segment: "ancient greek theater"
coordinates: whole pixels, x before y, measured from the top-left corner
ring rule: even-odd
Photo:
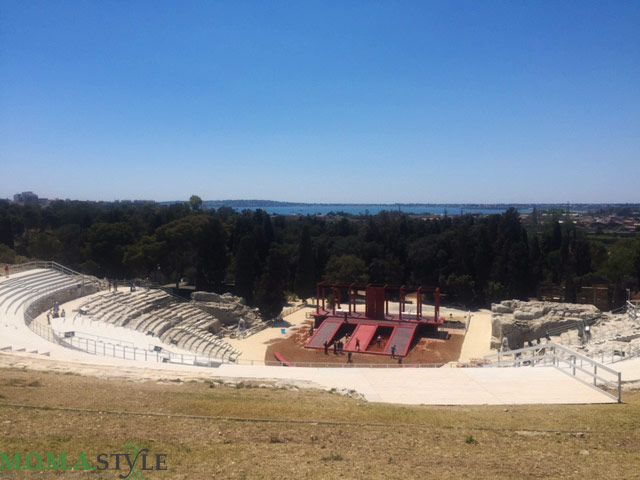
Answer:
[[[639,326],[634,304],[630,303],[624,311],[607,314],[573,327],[547,332],[546,338],[522,338],[519,346],[514,344],[513,330],[503,332],[505,340],[511,336],[511,348],[496,348],[496,320],[525,305],[509,306],[491,311],[463,312],[430,306],[420,298],[412,303],[403,296],[401,302],[391,302],[381,320],[373,319],[374,299],[367,298],[367,311],[356,311],[356,299],[343,300],[342,309],[314,304],[288,306],[281,320],[252,330],[249,325],[225,327],[217,316],[197,302],[185,300],[159,288],[124,285],[112,288],[102,280],[78,273],[52,262],[34,262],[10,267],[10,275],[0,278],[0,365],[110,377],[153,379],[178,377],[184,380],[256,381],[299,388],[315,388],[359,396],[367,401],[411,405],[475,405],[615,403],[622,400],[624,387],[640,381]],[[455,358],[432,363],[411,360],[421,355],[408,353],[410,347],[417,352],[423,341],[445,345],[450,338],[460,339]],[[427,340],[402,342],[403,335],[424,327]],[[342,352],[334,352],[328,345],[338,341],[337,332],[346,332]],[[585,333],[580,325],[588,325],[591,342],[577,342]],[[301,360],[290,357],[299,338]]]

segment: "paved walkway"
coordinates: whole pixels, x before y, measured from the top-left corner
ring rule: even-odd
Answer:
[[[627,382],[640,383],[640,358],[636,358],[618,362],[611,364],[606,365],[613,369],[622,373],[622,378],[623,382]]]
[[[300,326],[305,322],[307,313],[316,310],[313,308],[304,308],[287,316],[280,322],[246,338],[242,339],[237,339],[225,338],[225,341],[234,348],[242,352],[240,357],[241,363],[254,362],[258,365],[264,364],[267,348],[271,342],[290,336],[296,328]]]
[[[475,359],[480,359],[487,355],[494,353],[490,348],[492,327],[491,322],[491,312],[481,311],[471,313],[471,318],[461,351],[459,359],[460,363],[465,363]]]
[[[563,404],[616,403],[603,392],[578,381],[552,367],[526,368],[398,368],[382,369],[352,368],[299,368],[225,365],[212,369],[180,365],[159,364],[153,367],[139,368],[130,362],[114,365],[116,359],[99,358],[106,364],[99,364],[48,360],[28,354],[7,354],[0,351],[0,367],[21,368],[44,371],[69,372],[103,378],[120,378],[141,381],[165,381],[178,378],[183,381],[221,380],[234,382],[251,381],[329,390],[355,391],[364,397],[367,401],[411,405],[462,405]]]

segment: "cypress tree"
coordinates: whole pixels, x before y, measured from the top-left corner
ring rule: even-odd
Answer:
[[[269,251],[264,271],[260,279],[256,294],[257,304],[264,319],[271,319],[277,317],[280,313],[286,302],[284,290],[286,286],[288,269],[288,259],[282,249],[274,245]]]
[[[295,293],[302,299],[306,299],[314,295],[315,291],[315,261],[309,226],[305,225],[302,231],[298,252],[298,262],[296,271],[295,286]]]
[[[246,234],[240,241],[235,258],[235,282],[237,294],[243,297],[248,304],[252,304],[254,296],[254,291],[256,279],[255,267],[254,269],[256,254],[255,243],[252,236]]]

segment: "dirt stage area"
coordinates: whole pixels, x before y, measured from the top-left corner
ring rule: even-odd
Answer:
[[[311,319],[299,327],[287,338],[274,340],[268,346],[265,357],[265,362],[272,362],[276,361],[275,353],[278,352],[287,362],[347,364],[347,353],[335,355],[332,348],[329,349],[329,355],[325,355],[323,350],[303,348],[309,339],[309,330],[312,324]],[[458,329],[441,329],[438,336],[421,338],[410,347],[409,354],[402,359],[403,364],[436,364],[441,365],[449,362],[458,360],[464,339],[464,330]],[[371,353],[353,353],[353,365],[374,364],[398,364],[398,358],[392,360],[390,356]],[[387,339],[384,339],[380,346],[373,344],[368,351],[375,352],[384,351]]]

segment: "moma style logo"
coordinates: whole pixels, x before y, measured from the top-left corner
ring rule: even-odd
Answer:
[[[167,470],[166,461],[167,454],[150,453],[149,449],[142,447],[136,447],[135,442],[129,442],[123,445],[125,453],[98,453],[95,458],[88,458],[83,452],[76,455],[65,453],[47,453],[43,455],[39,453],[29,453],[25,454],[17,453],[0,453],[0,472],[7,471],[114,471],[121,480],[131,479],[142,480],[144,472]]]

